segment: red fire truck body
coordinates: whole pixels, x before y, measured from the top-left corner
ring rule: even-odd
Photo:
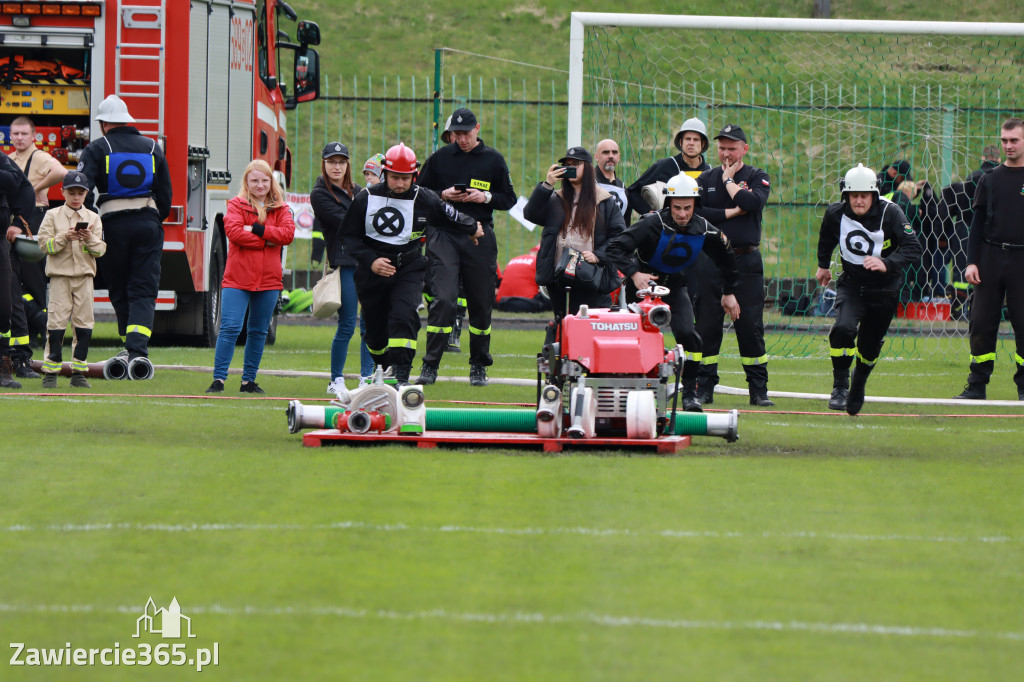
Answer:
[[[165,239],[154,336],[188,337],[203,344],[214,344],[219,325],[219,294],[227,248],[222,224],[227,201],[237,194],[245,166],[255,157],[267,161],[284,187],[290,176],[291,157],[286,142],[286,110],[318,97],[318,55],[306,46],[319,44],[319,29],[309,21],[298,23],[299,43],[289,42],[284,19],[296,20],[295,12],[282,0],[66,0],[0,3],[0,146],[10,153],[9,125],[19,115],[31,116],[37,131],[37,145],[73,169],[86,143],[103,135],[95,118],[97,105],[108,95],[117,94],[125,101],[139,131],[161,143],[172,175],[173,209],[164,224]],[[97,311],[112,310],[102,287],[102,260],[96,300]],[[282,56],[289,58],[286,73],[298,87],[289,93],[282,74]],[[50,190],[50,201],[62,201],[59,185]]]

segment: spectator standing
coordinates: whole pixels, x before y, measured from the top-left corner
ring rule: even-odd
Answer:
[[[238,195],[229,201],[224,221],[225,232],[230,245],[222,286],[221,305],[221,321],[215,352],[213,380],[206,393],[223,393],[236,342],[248,310],[248,322],[240,389],[242,393],[264,394],[264,390],[255,382],[272,316],[283,286],[281,257],[282,247],[293,242],[295,230],[292,213],[270,167],[264,160],[250,161],[245,170]]]
[[[680,153],[672,157],[667,157],[656,162],[636,181],[626,189],[629,200],[629,208],[641,217],[652,210],[641,195],[643,187],[659,181],[664,182],[683,172],[694,179],[711,168],[704,156],[709,146],[709,140],[705,124],[699,118],[689,118],[682,124],[674,139],[674,145]],[[626,218],[629,222],[629,213]]]
[[[497,266],[497,244],[493,221],[493,210],[507,211],[515,205],[517,197],[505,159],[498,151],[486,145],[479,137],[480,125],[472,111],[462,107],[453,113],[451,126],[453,143],[439,149],[425,162],[418,180],[421,185],[438,193],[443,200],[456,204],[460,210],[481,223],[484,233],[477,243],[467,240],[461,230],[448,222],[439,225],[428,236],[429,280],[435,297],[428,310],[427,346],[419,383],[431,384],[448,344],[455,320],[460,278],[466,298],[470,339],[470,384],[476,386],[487,386],[487,367],[493,363],[490,353],[491,313],[494,304]]]
[[[720,229],[729,239],[737,256],[739,276],[734,292],[741,309],[741,314],[734,324],[742,365],[747,379],[750,405],[762,407],[775,405],[767,396],[768,372],[763,333],[764,287],[763,262],[759,247],[762,229],[762,214],[770,192],[770,178],[764,170],[745,164],[743,160],[749,149],[747,138],[741,127],[729,123],[716,136],[720,166],[705,172],[698,178],[701,194],[701,204],[697,210],[699,215]],[[705,258],[699,265],[699,290],[696,311],[697,330],[703,341],[704,351],[697,390],[698,398],[704,404],[712,403],[714,387],[719,381],[717,369],[723,333],[723,312],[720,302],[723,292],[721,277]]]
[[[327,391],[338,394],[345,389],[343,374],[350,340],[354,334],[359,315],[357,294],[354,279],[356,260],[346,252],[340,233],[340,227],[355,195],[363,188],[352,181],[348,147],[339,141],[327,143],[322,151],[321,176],[317,179],[310,196],[311,205],[325,235],[327,261],[330,267],[338,270],[341,284],[341,306],[338,311],[338,325],[331,345],[330,364],[331,381]],[[360,335],[360,376],[367,381],[373,373],[374,363],[365,343],[363,330]]]
[[[986,398],[987,386],[994,368],[998,330],[1005,302],[1016,343],[1014,382],[1017,388],[1018,400],[1024,400],[1024,219],[1024,119],[1013,117],[1003,122],[1000,139],[1005,158],[1003,163],[980,177],[974,201],[974,214],[969,236],[966,280],[975,287],[971,305],[969,330],[971,353],[971,362],[967,385],[958,398],[981,400]]]
[[[46,274],[50,279],[48,307],[48,354],[43,363],[43,388],[57,388],[57,377],[62,367],[62,348],[68,322],[72,322],[76,343],[73,353],[71,387],[92,388],[85,376],[87,369],[87,356],[94,324],[93,301],[93,282],[97,269],[97,259],[105,253],[106,246],[102,239],[102,224],[98,215],[84,206],[87,194],[91,188],[89,179],[83,172],[71,171],[64,176],[62,189],[65,199],[65,205],[49,210],[45,215],[37,235],[40,247],[46,254]]]
[[[620,149],[616,141],[611,139],[604,139],[599,142],[596,149],[595,167],[597,183],[611,193],[622,213],[625,220],[629,208],[628,204],[629,200],[623,182],[616,174],[616,168],[621,159]]]

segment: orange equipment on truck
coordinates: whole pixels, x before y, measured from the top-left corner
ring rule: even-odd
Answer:
[[[284,20],[297,21],[296,13],[284,0],[46,0],[30,2],[0,2],[0,148],[10,153],[9,125],[17,116],[30,116],[37,127],[37,145],[69,167],[74,167],[83,148],[102,133],[94,119],[97,105],[109,94],[117,94],[126,102],[139,130],[162,145],[172,176],[173,208],[164,225],[165,243],[153,336],[184,338],[213,347],[218,332],[220,288],[227,248],[222,222],[228,200],[237,194],[244,168],[255,157],[269,162],[282,186],[287,187],[291,172],[291,153],[286,143],[286,110],[319,98],[319,54],[309,46],[320,44],[320,30],[314,22],[298,21],[294,43],[288,36]],[[102,283],[102,261],[96,293],[97,311],[112,311]],[[50,200],[62,200],[57,187]]]

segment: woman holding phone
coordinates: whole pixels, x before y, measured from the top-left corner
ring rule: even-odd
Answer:
[[[548,288],[556,323],[566,314],[566,297],[563,284],[556,279],[556,267],[566,247],[576,249],[588,264],[606,264],[605,245],[626,229],[622,214],[613,196],[597,184],[592,155],[584,147],[571,147],[559,161],[548,169],[546,179],[536,186],[523,212],[526,219],[543,226],[537,261],[536,283]],[[605,292],[585,290],[577,286],[569,292],[569,311],[574,311],[584,304],[593,307],[606,307],[611,305],[610,291]]]

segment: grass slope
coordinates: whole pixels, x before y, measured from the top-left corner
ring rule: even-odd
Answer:
[[[133,639],[134,622],[150,595],[162,607],[176,596],[198,635],[187,648],[220,646],[220,665],[203,671],[211,679],[391,680],[656,679],[919,680],[1012,679],[1024,647],[1024,520],[1018,510],[1024,467],[1019,455],[1019,411],[979,404],[974,412],[1011,414],[1005,419],[950,418],[969,410],[868,404],[867,412],[925,416],[821,415],[823,404],[781,399],[778,412],[743,412],[738,443],[701,438],[680,457],[588,451],[558,456],[502,449],[422,450],[404,446],[305,449],[284,424],[284,397],[322,399],[325,379],[262,377],[270,399],[231,400],[165,396],[198,394],[210,381],[206,374],[163,370],[151,383],[102,382],[69,398],[3,394],[3,414],[14,416],[0,461],[0,638],[34,647],[135,647],[161,639]],[[964,368],[924,360],[881,362],[868,393],[945,396],[956,390]],[[325,369],[332,327],[280,326],[278,343],[264,357],[264,369]],[[495,333],[496,376],[530,377],[540,333],[532,330]],[[825,391],[828,386],[828,360],[772,360],[773,388]],[[147,679],[157,671],[126,668],[7,668],[3,679]],[[427,390],[428,399],[530,402],[533,389],[501,386],[477,390],[443,382]],[[210,350],[156,349],[160,364],[210,364]],[[724,383],[741,384],[735,349],[725,349]],[[448,356],[441,374],[465,374],[465,356]],[[717,396],[714,408],[745,408],[743,397]],[[237,397],[234,375],[225,397]]]

